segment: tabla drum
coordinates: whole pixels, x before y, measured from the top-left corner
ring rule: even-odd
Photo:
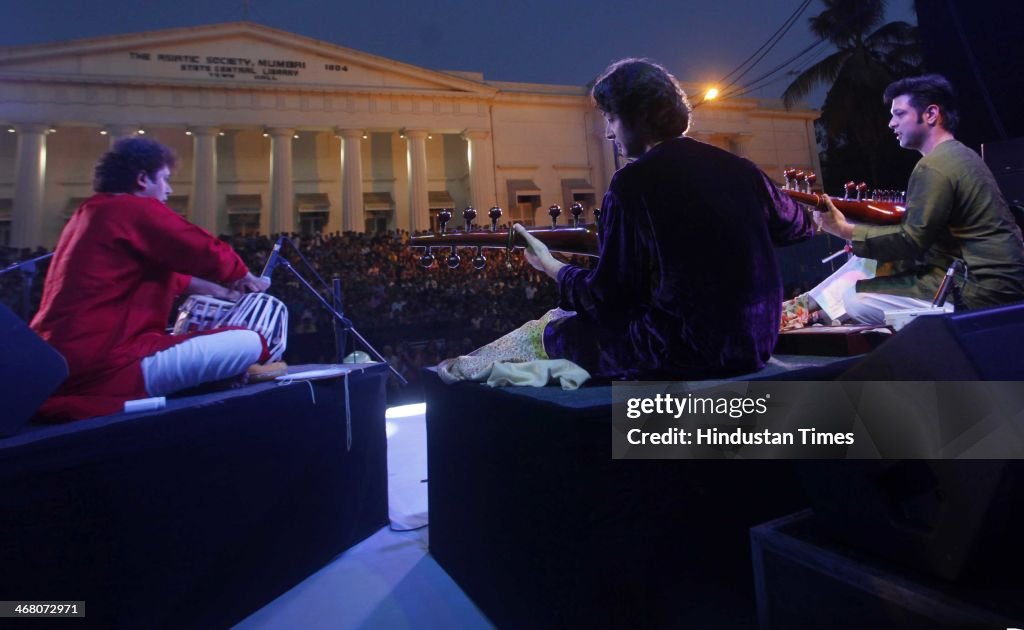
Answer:
[[[225,318],[234,306],[234,302],[223,300],[206,295],[190,295],[179,309],[177,318],[172,330],[172,334],[179,335],[211,329],[219,325],[221,320]]]
[[[288,323],[288,312],[286,306],[278,299],[265,293],[249,293],[244,296],[231,310],[224,319],[218,322],[217,326],[239,326],[257,332],[266,340],[270,356],[267,363],[280,361],[286,348]]]

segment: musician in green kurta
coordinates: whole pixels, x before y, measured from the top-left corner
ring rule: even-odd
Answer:
[[[992,175],[978,154],[954,138],[958,115],[951,84],[938,74],[899,80],[888,87],[883,98],[892,105],[890,125],[902,147],[919,151],[923,156],[914,169],[908,184],[905,221],[895,226],[852,225],[829,201],[830,211],[821,215],[823,230],[851,241],[854,255],[896,264],[897,274],[858,281],[844,296],[844,308],[853,319],[865,323],[884,323],[884,311],[929,306],[947,270],[956,258],[966,262],[966,280],[955,303],[957,310],[985,307],[1024,300],[1024,246],[1021,234]]]

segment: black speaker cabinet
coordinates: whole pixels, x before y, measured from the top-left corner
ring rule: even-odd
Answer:
[[[840,380],[865,381],[885,380],[930,381],[963,380],[1024,380],[1024,358],[1020,355],[1024,347],[1024,303],[947,315],[918,317],[908,325],[841,376]]]
[[[804,482],[824,531],[851,547],[949,580],[969,575],[1005,574],[1019,568],[1024,560],[1024,540],[1015,529],[1024,515],[1024,461],[984,460],[905,460],[901,461],[817,461],[799,463]],[[842,375],[839,380],[866,381],[891,380],[939,381],[962,380],[1024,380],[1024,303],[948,315],[919,317]]]
[[[0,302],[0,437],[12,435],[20,430],[35,412],[68,376],[68,369],[64,358],[25,324],[26,323]]]
[[[982,145],[982,154],[985,161],[992,173],[1018,224],[1024,229],[1024,137],[1012,140],[997,142],[988,142]]]
[[[811,498],[818,530],[839,542],[875,558],[881,559],[948,580],[1021,580],[1019,570],[1024,560],[1024,544],[1018,527],[1024,511],[1024,460],[909,460],[887,461],[865,460],[831,461],[824,460],[797,462],[805,489]]]
[[[997,178],[1000,174],[1015,171],[1024,172],[1024,137],[1011,140],[987,142],[982,145],[982,157],[991,171]]]

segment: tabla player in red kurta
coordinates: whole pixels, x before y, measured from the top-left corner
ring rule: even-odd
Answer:
[[[266,343],[258,333],[248,330],[216,330],[174,337],[165,331],[174,299],[181,294],[200,293],[233,301],[245,292],[264,291],[270,283],[253,275],[231,247],[177,214],[164,203],[172,190],[167,180],[177,161],[173,152],[156,141],[136,137],[119,140],[95,167],[94,194],[76,210],[61,235],[46,279],[41,305],[30,326],[67,359],[70,376],[39,412],[40,419],[55,421],[85,418],[120,411],[125,400],[164,395],[206,382],[237,376],[266,356]]]

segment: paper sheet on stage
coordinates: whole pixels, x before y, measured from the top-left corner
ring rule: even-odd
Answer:
[[[873,278],[876,272],[877,261],[858,257],[852,255],[849,260],[821,283],[809,291],[810,295],[831,320],[836,320],[847,313],[843,305],[843,294],[859,280]]]

